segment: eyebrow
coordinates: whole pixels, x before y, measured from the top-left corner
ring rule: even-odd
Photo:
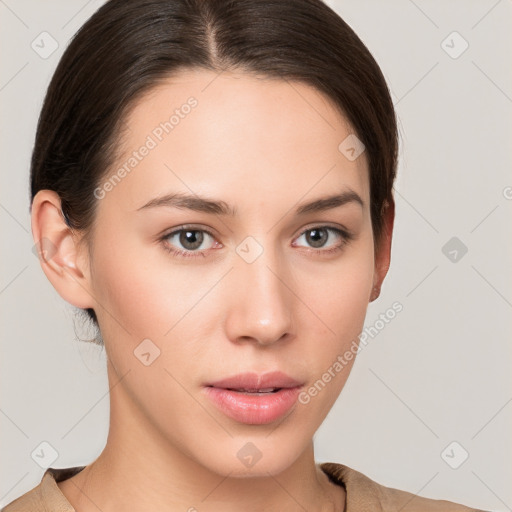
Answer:
[[[159,207],[165,207],[191,210],[204,213],[225,216],[237,217],[238,213],[237,209],[231,206],[224,201],[178,192],[176,192],[152,199],[142,206],[137,209],[137,211]],[[296,215],[303,215],[307,213],[320,212],[336,208],[351,203],[357,203],[364,209],[364,202],[358,194],[351,190],[347,190],[340,193],[322,197],[298,206],[295,212]]]

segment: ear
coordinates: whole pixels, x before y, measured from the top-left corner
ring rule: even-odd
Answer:
[[[67,224],[62,213],[60,197],[55,191],[47,190],[40,190],[34,197],[31,208],[31,222],[32,234],[35,242],[34,251],[39,257],[41,266],[46,276],[62,298],[71,304],[79,308],[95,308],[95,302],[91,292],[87,251],[79,247],[79,237]]]
[[[393,198],[385,202],[382,209],[383,225],[382,235],[375,249],[375,262],[373,288],[370,298],[370,302],[374,301],[380,294],[380,290],[384,279],[389,269],[390,263],[392,238],[395,213],[395,204]]]

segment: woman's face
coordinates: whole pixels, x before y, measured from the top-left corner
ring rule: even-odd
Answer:
[[[297,83],[262,79],[246,74],[214,73],[196,70],[181,73],[139,100],[127,118],[121,156],[97,191],[98,212],[88,284],[106,346],[110,376],[117,384],[111,407],[123,430],[163,439],[173,450],[218,473],[237,475],[275,473],[287,468],[309,447],[313,436],[335,402],[349,375],[353,358],[341,370],[335,363],[358,339],[376,278],[366,153],[355,158],[360,147],[347,137],[353,132],[325,98],[313,88]],[[259,375],[281,371],[302,386],[298,389],[258,395],[215,389],[207,385],[247,372]],[[156,200],[177,193],[191,199],[156,204]],[[304,209],[304,205],[336,195],[343,198]],[[226,409],[217,404],[214,395],[234,405]]]

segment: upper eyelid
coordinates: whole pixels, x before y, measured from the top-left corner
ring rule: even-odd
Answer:
[[[216,236],[211,230],[204,228],[196,226],[191,226],[185,225],[180,227],[172,229],[172,230],[166,233],[164,231],[164,234],[160,237],[165,239],[173,235],[182,231],[199,231],[204,232],[213,237],[214,238],[216,238]]]
[[[191,231],[201,231],[205,232],[211,236],[215,238],[217,236],[209,229],[198,226],[192,225],[182,225],[184,226],[179,226],[166,233],[162,234],[162,238],[168,238],[170,235],[178,233],[182,231],[190,230]],[[329,224],[316,223],[304,228],[298,233],[297,237],[302,235],[306,232],[316,228],[320,228],[331,229],[339,231],[343,234],[347,236],[351,236],[351,232],[346,228],[342,226],[333,226]]]

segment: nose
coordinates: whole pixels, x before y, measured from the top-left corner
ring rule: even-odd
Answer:
[[[295,297],[290,284],[290,277],[276,251],[266,248],[254,261],[250,262],[237,255],[234,261],[234,268],[230,273],[227,303],[228,307],[225,329],[229,339],[236,343],[248,341],[253,342],[266,346],[292,338],[294,334],[293,311]]]

